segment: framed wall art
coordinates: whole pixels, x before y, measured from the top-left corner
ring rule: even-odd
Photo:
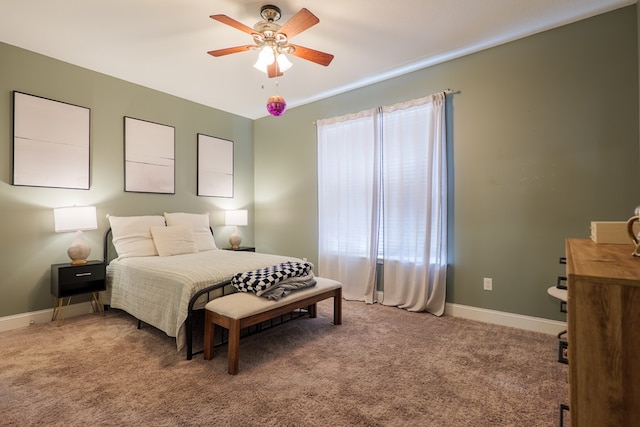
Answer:
[[[175,127],[160,124],[124,116],[125,166],[125,192],[137,192],[171,194],[175,194]]]
[[[90,189],[90,109],[88,108],[14,91],[13,96],[13,168],[12,184],[18,186],[28,186],[79,189]]]
[[[233,170],[234,152],[233,141],[223,139],[202,134],[197,134],[198,154],[197,196],[226,197],[233,198]]]

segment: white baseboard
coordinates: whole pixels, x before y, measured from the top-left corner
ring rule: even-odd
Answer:
[[[445,315],[453,316],[481,322],[500,325],[538,332],[552,335],[556,335],[567,328],[566,322],[557,321],[541,318],[475,307],[451,303],[445,303]],[[383,302],[383,291],[376,291],[377,303]]]
[[[23,327],[36,323],[42,323],[51,322],[53,311],[53,309],[48,309],[37,311],[18,314],[10,316],[0,317],[0,332],[6,331]],[[65,306],[64,311],[64,318],[66,318],[86,314],[92,312],[92,306],[90,301]]]
[[[457,317],[488,323],[528,330],[547,334],[556,335],[561,331],[566,330],[566,322],[556,321],[547,319],[504,312],[450,303],[446,303],[445,308],[445,315]]]

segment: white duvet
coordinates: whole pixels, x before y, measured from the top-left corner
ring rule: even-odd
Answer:
[[[182,350],[186,343],[184,324],[187,317],[189,301],[196,292],[210,285],[231,279],[234,274],[271,266],[287,261],[301,261],[298,258],[250,252],[219,250],[212,250],[195,253],[163,257],[157,256],[124,258],[111,261],[107,268],[107,290],[110,294],[110,307],[124,310],[138,319],[163,331],[169,336],[175,337],[178,351]]]

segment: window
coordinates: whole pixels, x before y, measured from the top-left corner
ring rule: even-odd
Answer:
[[[431,289],[428,278],[435,276],[444,288],[444,272],[446,268],[446,159],[444,115],[445,94],[436,94],[428,97],[336,118],[318,121],[319,270],[319,274],[342,281],[345,298],[373,302],[375,288],[375,264],[379,257],[384,261],[385,304],[387,300],[387,283],[400,283],[401,294],[407,294],[404,288]],[[444,292],[441,299],[439,294],[436,311],[444,308]],[[428,306],[426,302],[410,307]],[[412,299],[405,295],[400,300]]]

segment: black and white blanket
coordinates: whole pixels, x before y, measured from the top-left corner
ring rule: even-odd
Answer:
[[[288,261],[273,266],[237,274],[232,277],[231,283],[239,292],[251,292],[269,299],[278,300],[296,290],[314,286],[316,283],[313,273],[313,264],[306,262],[292,262]]]

